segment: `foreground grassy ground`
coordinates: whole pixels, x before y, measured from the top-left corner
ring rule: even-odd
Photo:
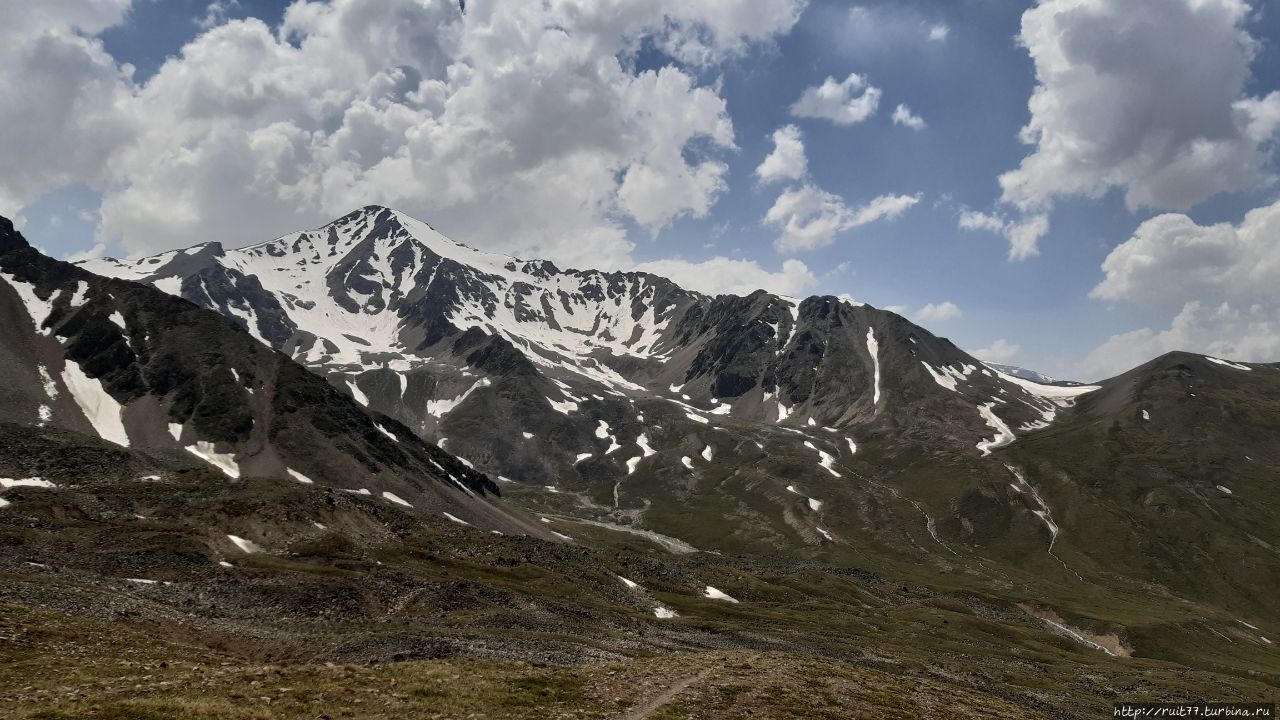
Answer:
[[[659,656],[646,652],[621,662],[569,665],[463,659],[346,664],[319,661],[273,664],[168,640],[148,624],[93,621],[11,604],[0,607],[0,718],[41,718],[265,720],[277,718],[677,718],[1008,718],[1103,717],[1115,700],[1179,697],[1186,699],[1253,700],[1275,699],[1275,686],[1152,662],[1106,659],[1083,669],[1041,654],[1016,663],[995,657],[986,667],[962,667],[950,656],[933,664],[911,656],[894,657],[872,650],[857,660],[840,660],[788,652],[685,651]]]

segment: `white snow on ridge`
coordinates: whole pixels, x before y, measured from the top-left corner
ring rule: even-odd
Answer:
[[[659,605],[653,609],[654,614],[657,619],[672,619],[679,616],[673,609]]]
[[[713,450],[712,446],[708,445],[704,449],[701,454],[704,459],[709,462],[713,460]]]
[[[1225,360],[1210,356],[1204,356],[1209,361],[1224,366],[1243,371],[1251,371],[1252,368],[1245,365]]]
[[[694,468],[693,462],[689,456],[683,456],[681,460],[682,464],[689,470],[693,470]]]
[[[219,453],[214,450],[216,444],[205,441],[198,441],[193,444],[185,447],[188,452],[216,467],[231,478],[239,478],[240,472],[237,464],[234,459],[235,453]]]
[[[451,399],[428,400],[426,404],[426,413],[437,418],[441,418],[462,403],[471,394],[480,388],[491,386],[491,381],[486,377],[479,379],[460,395],[455,398]]]
[[[950,374],[945,372],[939,372],[926,362],[922,361],[920,362],[938,384],[943,387],[954,392],[958,392],[956,378]]]
[[[704,591],[704,597],[711,599],[727,601],[736,604],[740,602],[727,594],[712,586],[708,585]]]
[[[227,538],[233,543],[242,551],[248,554],[263,552],[263,549],[255,543],[251,541],[235,535],[228,534]]]
[[[637,436],[636,443],[643,453],[644,458],[654,455],[656,452],[649,444],[646,434],[642,433]]]
[[[369,402],[368,398],[352,380],[346,379],[345,383],[356,402],[365,407],[369,407]]]
[[[638,583],[619,575],[618,578],[628,589],[634,590],[639,588]]]
[[[874,372],[874,384],[873,405],[878,406],[881,394],[881,373],[878,355],[879,346],[872,328],[868,328],[866,340],[868,351],[873,362]]]
[[[0,487],[6,489],[14,487],[29,487],[52,488],[58,487],[53,483],[38,477],[22,479],[0,478]]]
[[[76,290],[69,302],[70,306],[74,308],[82,306],[86,302],[86,298],[89,287],[87,283],[83,281],[78,281]]]
[[[810,441],[806,440],[804,446],[818,453],[820,460],[820,465],[832,475],[835,477],[841,477],[841,474],[835,470],[833,466],[835,460],[833,456],[826,452],[818,448]]]
[[[79,364],[67,359],[61,376],[64,384],[95,430],[101,438],[125,447],[129,447],[129,439],[122,420],[122,406],[105,389],[99,380],[90,378],[83,372]]]
[[[17,279],[15,275],[0,272],[0,279],[4,279],[17,293],[24,304],[38,334],[49,337],[51,330],[40,328],[52,312],[54,303],[61,293],[60,289],[51,294],[48,300],[41,300],[36,294],[34,285]]]
[[[442,515],[449,520],[455,523],[467,526],[472,524],[455,516],[447,512],[442,512]]]
[[[382,494],[383,498],[393,503],[407,507],[413,507],[411,504],[393,493],[385,490]]]
[[[1011,465],[1005,466],[1015,477],[1017,484],[1011,486],[1021,494],[1029,494],[1036,503],[1039,509],[1033,510],[1034,514],[1042,520],[1050,532],[1051,536],[1049,551],[1051,553],[1056,540],[1060,533],[1060,528],[1052,518],[1051,510],[1036,488],[1029,483],[1021,472]]]
[[[1015,440],[1015,435],[1005,422],[994,413],[993,408],[997,404],[993,402],[978,406],[979,413],[989,426],[996,431],[996,435],[991,441],[980,441],[976,446],[983,456],[989,455],[992,450],[1009,445]]]
[[[1102,386],[1092,385],[1078,385],[1070,386],[1048,385],[1035,382],[1004,373],[987,365],[993,371],[999,379],[1019,386],[1036,396],[1056,401],[1073,401],[1080,396],[1097,390]],[[1056,403],[1063,407],[1069,406],[1072,402]]]

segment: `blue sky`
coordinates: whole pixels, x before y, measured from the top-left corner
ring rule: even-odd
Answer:
[[[711,292],[761,284],[789,294],[837,293],[899,311],[967,349],[1064,377],[1095,379],[1175,348],[1259,361],[1280,361],[1279,270],[1274,147],[1280,115],[1280,8],[1237,0],[978,0],[871,2],[764,0],[736,3],[620,0],[610,11],[583,0],[520,8],[472,0],[465,18],[446,0],[329,0],[293,3],[285,0],[70,0],[17,18],[22,41],[0,69],[0,99],[20,95],[51,132],[14,133],[0,110],[0,149],[31,165],[0,186],[0,212],[19,215],[29,238],[55,255],[137,255],[214,239],[238,246],[317,224],[367,202],[389,203],[428,220],[459,241],[503,251],[550,256],[563,264],[649,268]],[[799,246],[765,217],[785,193],[804,189],[838,202],[837,216],[849,218],[879,198],[917,199],[912,205]],[[847,102],[875,88],[875,109],[850,123],[792,109],[806,89],[860,77]],[[756,172],[786,125],[798,129],[808,167],[804,175],[765,183]],[[69,105],[53,91],[24,92],[23,62],[67,81]],[[1010,227],[1039,218],[1048,224],[1014,260]],[[892,120],[900,104],[925,122],[915,129]],[[1030,122],[1040,137],[1018,138]],[[1029,108],[1034,93],[1052,102]],[[85,122],[66,121],[68,106]]]

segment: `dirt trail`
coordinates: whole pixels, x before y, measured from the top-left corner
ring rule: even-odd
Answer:
[[[705,681],[712,673],[714,669],[708,668],[696,675],[682,680],[674,684],[664,691],[638,707],[634,708],[624,715],[620,716],[619,720],[647,720],[654,712],[674,699],[678,694],[694,684]]]

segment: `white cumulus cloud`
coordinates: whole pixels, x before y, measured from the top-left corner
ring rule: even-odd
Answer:
[[[1001,338],[994,341],[987,347],[970,350],[970,354],[979,359],[990,363],[1005,364],[1012,362],[1018,355],[1021,349],[1019,345],[1010,342],[1005,339]]]
[[[666,259],[638,264],[634,269],[669,278],[684,288],[714,295],[726,294],[745,295],[760,289],[778,294],[801,296],[818,281],[804,262],[797,259],[786,259],[780,271],[768,271],[755,261],[716,257],[700,262],[693,262],[675,259]]]
[[[892,115],[892,120],[894,124],[901,125],[917,131],[925,129],[926,123],[921,117],[913,113],[907,105],[903,104],[899,104],[895,109]]]
[[[144,83],[106,53],[95,35],[126,16],[129,0],[19,3],[0,34],[0,151],[7,168],[0,185],[0,210],[11,214],[48,190],[77,181],[104,192],[99,237],[137,253],[212,240],[238,245],[316,225],[369,202],[383,203],[429,219],[441,230],[471,244],[582,265],[625,267],[632,263],[628,221],[655,232],[679,217],[704,217],[726,188],[724,155],[735,150],[733,126],[720,90],[674,61],[640,71],[633,60],[642,47],[654,47],[681,61],[706,68],[789,32],[804,6],[803,0],[646,0],[468,3],[464,16],[455,0],[297,0],[276,29],[256,19],[226,20],[222,13]]]
[[[839,125],[851,125],[865,121],[877,111],[882,92],[879,88],[869,85],[864,78],[853,72],[844,81],[837,81],[829,75],[821,85],[805,89],[800,98],[791,108],[791,113],[794,117],[825,119]]]
[[[929,303],[922,307],[916,314],[916,318],[923,322],[940,322],[961,317],[962,313],[959,307],[951,301],[945,301],[940,303]]]
[[[1104,277],[1090,293],[1097,300],[1129,303],[1154,312],[1176,313],[1166,329],[1144,328],[1116,336],[1094,350],[1085,362],[1088,369],[1098,374],[1112,373],[1172,350],[1198,352],[1247,361],[1275,361],[1280,359],[1280,245],[1280,201],[1248,212],[1239,224],[1200,225],[1183,214],[1164,214],[1143,222],[1129,239],[1112,250],[1102,265]]]
[[[806,176],[808,167],[801,130],[796,125],[787,125],[775,131],[772,135],[774,149],[757,168],[755,172],[760,181],[766,183],[787,180],[800,180]]]
[[[849,208],[842,198],[810,184],[806,184],[783,191],[765,216],[765,223],[780,229],[780,234],[775,246],[781,251],[807,250],[830,245],[838,233],[885,219],[896,218],[917,204],[921,198],[917,195],[882,195],[857,208]]]
[[[973,231],[984,231],[1002,235],[1010,244],[1008,255],[1009,260],[1023,260],[1039,254],[1038,241],[1049,232],[1050,227],[1048,213],[1025,214],[1016,219],[1011,219],[1000,213],[986,213],[978,211],[963,210],[958,219],[958,225],[961,229]]]
[[[1129,208],[1184,209],[1217,194],[1254,188],[1267,179],[1270,148],[1264,140],[1275,130],[1275,105],[1244,96],[1257,43],[1243,27],[1251,8],[1242,0],[1043,0],[1024,13],[1019,37],[1035,64],[1037,84],[1029,103],[1032,118],[1020,135],[1033,149],[1017,169],[1000,176],[1004,201],[1034,212],[1045,208],[1060,196],[1100,197],[1113,188],[1121,191]]]

